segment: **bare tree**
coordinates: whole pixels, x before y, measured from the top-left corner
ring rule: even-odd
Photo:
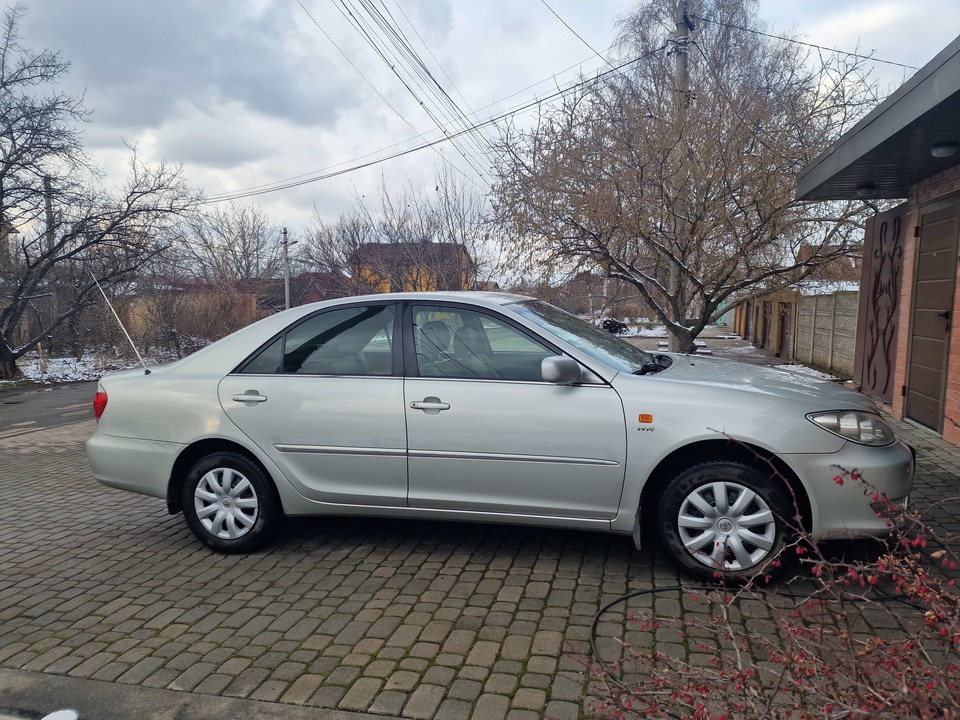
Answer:
[[[239,281],[253,281],[283,277],[283,252],[279,225],[273,222],[259,206],[232,204],[225,206],[215,206],[207,212],[195,214],[188,223],[187,237],[183,251],[186,264],[185,274],[213,283],[233,283]]]
[[[178,169],[165,166],[147,167],[132,153],[127,180],[118,191],[103,190],[96,171],[82,149],[77,125],[88,118],[81,99],[56,92],[54,87],[69,67],[55,52],[34,52],[23,46],[17,30],[24,10],[20,5],[4,13],[0,34],[0,239],[6,246],[0,256],[0,379],[17,376],[16,359],[80,316],[84,309],[101,300],[93,278],[107,287],[129,275],[172,240],[176,218],[196,201],[183,182]]]
[[[392,194],[382,183],[377,210],[372,210],[360,196],[353,212],[342,216],[333,224],[326,223],[317,215],[305,243],[305,261],[309,266],[347,278],[347,287],[353,292],[474,288],[480,278],[487,279],[493,272],[496,249],[485,215],[485,199],[467,188],[447,171],[438,174],[432,191],[408,185],[400,194]]]
[[[435,219],[435,232],[438,242],[459,243],[465,248],[473,260],[473,285],[484,286],[502,272],[503,259],[502,254],[503,246],[497,234],[496,225],[490,221],[489,197],[467,187],[464,181],[455,176],[449,166],[443,165],[437,176],[435,189],[436,197],[432,213]]]
[[[495,192],[497,217],[511,230],[513,256],[548,273],[595,269],[634,285],[673,337],[673,348],[689,351],[702,328],[739,303],[796,281],[850,251],[868,208],[858,203],[823,205],[816,216],[792,198],[797,172],[861,115],[875,100],[860,57],[833,54],[818,56],[796,44],[759,34],[753,0],[689,0],[690,15],[682,16],[677,0],[648,0],[621,20],[619,42],[624,58],[610,61],[619,67],[565,95],[560,107],[542,109],[533,130],[504,127],[499,145]],[[689,88],[677,83],[677,52],[687,53]],[[678,27],[695,28],[688,44]]]
[[[147,168],[133,157],[126,187],[116,195],[86,188],[61,191],[52,183],[57,218],[49,227],[41,228],[35,220],[24,223],[23,230],[12,236],[12,257],[0,275],[0,379],[17,376],[16,360],[40,342],[66,326],[74,337],[79,334],[77,323],[85,309],[103,301],[96,283],[107,289],[137,271],[142,265],[172,242],[176,232],[176,218],[193,204],[194,198],[183,185],[178,170],[165,167]]]
[[[352,272],[351,259],[359,248],[366,244],[376,242],[379,238],[376,227],[363,206],[362,201],[358,201],[358,207],[348,214],[341,215],[335,223],[326,223],[315,208],[312,227],[308,229],[301,257],[306,268],[339,278],[346,294],[362,294],[373,289],[367,281]]]

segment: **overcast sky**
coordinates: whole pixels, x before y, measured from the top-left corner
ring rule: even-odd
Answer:
[[[337,8],[360,6],[359,0],[29,0],[21,31],[29,48],[56,50],[73,65],[63,90],[84,93],[94,118],[85,131],[85,147],[116,181],[128,154],[123,142],[136,144],[143,158],[181,163],[189,180],[210,195],[235,192],[292,178],[346,168],[371,159],[439,137],[434,121]],[[602,52],[612,44],[616,19],[633,5],[620,0],[375,0],[409,39],[426,65],[463,111],[480,120],[511,110],[574,80],[580,70],[590,75],[604,64],[589,48]],[[849,51],[873,52],[879,58],[921,67],[960,33],[960,3],[955,0],[760,0],[760,14],[772,33],[790,32],[809,42]],[[352,207],[354,195],[376,196],[382,175],[394,189],[407,181],[430,187],[443,152],[477,186],[485,182],[448,142],[373,167],[243,201],[260,204],[274,220],[296,232],[308,222],[314,207],[328,221]],[[886,64],[876,68],[886,87],[903,82],[912,73]],[[472,163],[483,171],[479,156]]]

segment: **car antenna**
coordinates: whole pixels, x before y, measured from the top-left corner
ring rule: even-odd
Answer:
[[[151,372],[147,367],[141,355],[135,345],[133,341],[105,293],[101,285],[95,276],[92,271],[88,270],[94,282],[100,291],[107,305],[111,311],[137,357],[143,367],[145,375],[149,375]]]

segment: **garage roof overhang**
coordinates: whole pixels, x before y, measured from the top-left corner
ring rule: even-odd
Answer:
[[[910,79],[804,169],[797,179],[796,199],[814,201],[871,197],[889,199],[906,198],[913,185],[959,163],[960,154],[936,158],[930,150],[935,146],[960,142],[960,36]]]

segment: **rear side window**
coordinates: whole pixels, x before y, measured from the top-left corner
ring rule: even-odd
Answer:
[[[387,376],[392,374],[394,315],[394,305],[365,306],[332,310],[318,314],[291,328],[251,359],[240,371],[245,374],[363,375]]]
[[[242,372],[248,374],[266,374],[279,373],[282,369],[283,337],[280,337],[263,350],[243,367]]]

